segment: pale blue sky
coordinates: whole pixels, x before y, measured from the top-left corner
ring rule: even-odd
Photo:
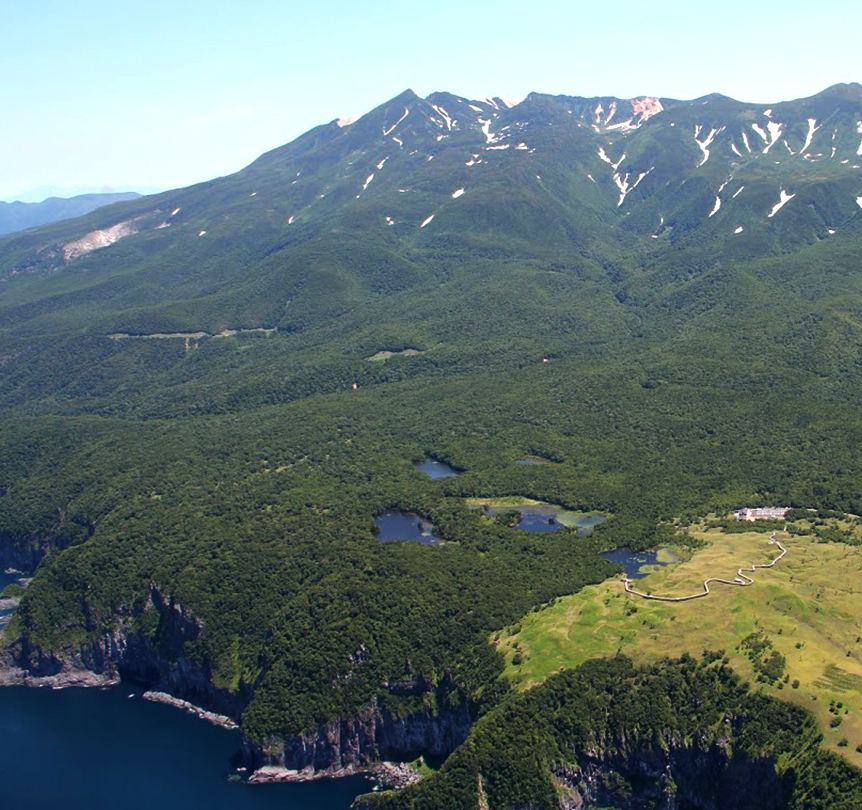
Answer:
[[[237,170],[268,149],[287,142],[316,124],[365,111],[410,87],[423,96],[440,89],[472,97],[495,95],[518,98],[532,90],[575,95],[657,95],[684,98],[719,92],[746,100],[769,102],[809,95],[837,82],[862,80],[858,43],[862,6],[858,0],[760,2],[573,2],[569,0],[381,2],[238,0],[148,0],[132,3],[115,0],[2,0],[0,39],[0,200],[37,186],[175,187]]]

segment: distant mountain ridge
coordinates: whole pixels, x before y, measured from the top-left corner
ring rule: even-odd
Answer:
[[[50,197],[39,202],[0,202],[0,236],[31,228],[81,216],[99,208],[112,203],[137,199],[142,195],[136,192],[118,192],[116,193],[98,193],[78,195],[70,198]]]

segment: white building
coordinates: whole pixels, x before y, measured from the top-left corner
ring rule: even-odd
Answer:
[[[786,513],[790,509],[787,507],[766,507],[762,508],[743,508],[736,512],[735,516],[737,520],[751,521],[764,520],[779,520],[784,519]]]

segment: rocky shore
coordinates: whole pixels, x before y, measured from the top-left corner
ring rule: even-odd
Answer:
[[[149,691],[143,694],[143,699],[172,706],[181,709],[217,726],[229,729],[234,729],[238,728],[236,722],[229,717],[205,710],[187,701],[174,697],[167,693],[155,691]]]
[[[0,660],[0,686],[22,686],[61,689],[71,687],[104,687],[111,686],[119,682],[119,676],[97,673],[87,670],[65,670],[55,674],[39,676],[33,675],[22,669]]]
[[[325,771],[320,771],[310,767],[300,770],[292,770],[278,766],[264,766],[254,771],[248,780],[250,784],[295,783],[306,782],[329,778],[338,778],[355,775],[364,774],[373,777],[380,787],[387,789],[403,789],[422,780],[422,776],[410,764],[391,762],[379,762],[363,767],[353,766]]]

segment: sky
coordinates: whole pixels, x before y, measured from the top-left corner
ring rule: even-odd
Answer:
[[[10,200],[41,187],[72,190],[153,190],[177,187],[237,171],[262,153],[332,119],[364,113],[409,87],[423,96],[440,89],[466,96],[520,98],[532,91],[578,95],[696,97],[716,91],[745,101],[772,102],[811,95],[837,82],[862,81],[858,44],[862,7],[858,0],[831,0],[827,5],[789,0],[779,3],[725,2],[581,2],[577,0],[437,0],[423,3],[332,0],[179,0],[132,3],[97,0],[1,0],[0,47],[0,199]]]

